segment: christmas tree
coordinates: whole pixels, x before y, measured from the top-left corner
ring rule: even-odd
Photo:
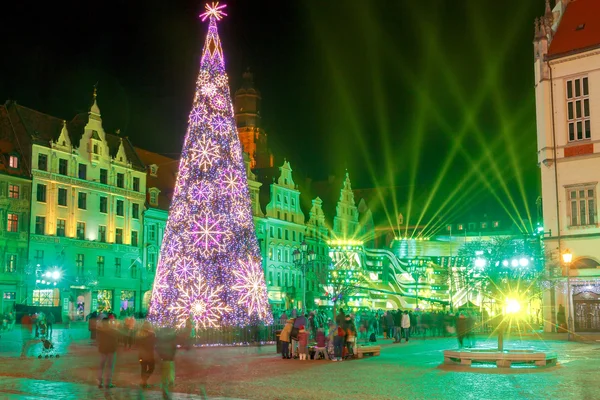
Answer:
[[[199,75],[180,162],[178,175],[162,245],[152,293],[148,318],[157,325],[181,328],[190,318],[197,329],[224,326],[242,326],[259,323],[272,323],[260,253],[255,233],[245,168],[235,123],[230,91],[216,22],[222,18],[224,5],[212,3],[201,16],[203,21],[209,19],[209,26],[201,59]]]

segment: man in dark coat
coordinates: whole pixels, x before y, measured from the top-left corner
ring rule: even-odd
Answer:
[[[100,367],[98,377],[98,387],[100,388],[104,387],[109,388],[115,387],[112,383],[112,377],[114,369],[114,365],[116,358],[116,352],[118,345],[118,332],[110,325],[109,318],[105,317],[104,316],[96,330],[96,337],[98,348],[100,355]],[[104,372],[106,369],[106,375]]]

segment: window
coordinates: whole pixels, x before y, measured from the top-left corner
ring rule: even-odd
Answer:
[[[280,249],[278,249],[277,252],[277,261],[282,261],[282,253]]]
[[[131,246],[133,246],[137,247],[138,245],[138,232],[136,231],[132,231],[131,234]]]
[[[139,219],[139,204],[134,204],[136,203],[132,204],[132,218],[137,219]]]
[[[99,148],[98,144],[94,143],[93,146],[93,153],[95,154],[99,154]]]
[[[103,277],[104,275],[104,269],[105,265],[104,263],[105,261],[104,256],[97,256],[97,265],[98,275],[99,277]]]
[[[83,180],[87,179],[87,165],[85,164],[81,164],[81,162],[78,166],[78,178]]]
[[[56,236],[61,237],[65,237],[66,229],[66,220],[62,219],[57,219],[57,225],[56,232]]]
[[[156,240],[156,225],[153,224],[148,226],[148,239],[152,241]]]
[[[34,258],[36,265],[39,266],[43,264],[44,252],[44,250],[36,250],[36,252]]]
[[[40,170],[47,171],[48,169],[48,156],[45,154],[38,154],[38,169]]]
[[[87,209],[87,194],[83,192],[79,192],[78,195],[78,208],[83,210]]]
[[[67,189],[63,188],[59,188],[58,191],[58,205],[61,206],[67,206]]]
[[[122,173],[117,173],[117,181],[116,183],[118,188],[124,188],[124,174]]]
[[[134,177],[133,180],[133,190],[137,192],[141,191],[140,190],[140,179],[138,177]]]
[[[156,177],[157,175],[157,171],[158,167],[154,164],[150,165],[150,175]]]
[[[116,230],[115,243],[120,244],[124,243],[123,242],[123,229],[121,228],[116,228]]]
[[[117,200],[116,205],[116,214],[119,216],[123,216],[124,214],[124,207],[123,209],[124,204],[123,200]]]
[[[487,229],[487,225],[488,226],[486,222],[482,222],[481,225],[481,229]]]
[[[147,270],[151,272],[154,272],[156,263],[156,254],[154,253],[148,253],[147,258]]]
[[[36,216],[35,229],[35,234],[40,235],[44,235],[45,233],[45,217],[43,216]]]
[[[130,268],[130,277],[134,279],[136,278],[137,274],[137,264],[133,263]]]
[[[295,241],[296,241],[296,232],[294,231],[292,231],[292,240]]]
[[[7,218],[7,231],[10,232],[18,232],[18,215],[13,213],[8,213]]]
[[[595,188],[594,186],[583,186],[581,187],[569,189],[568,194],[570,205],[570,210],[571,226],[578,226],[595,225],[597,220],[596,215]]]
[[[86,239],[85,238],[85,226],[86,228],[85,222],[77,222],[77,230],[76,234],[77,239],[82,240]]]
[[[100,183],[105,184],[109,183],[108,182],[108,171],[105,169],[100,169]]]
[[[288,214],[286,213],[284,213],[284,220],[287,221],[288,219]]]
[[[591,138],[591,131],[588,77],[583,77],[567,81],[567,116],[569,141],[577,141]]]
[[[289,240],[289,232],[286,228],[285,233],[285,240]]]
[[[36,198],[38,202],[46,202],[46,192],[47,186],[43,184],[37,184],[37,191]]]
[[[10,155],[9,158],[9,167],[11,168],[15,168],[15,169],[19,167],[19,161],[18,157],[14,155]]]
[[[9,192],[9,198],[17,199],[19,198],[20,188],[18,185],[9,184],[9,189],[8,194]]]
[[[294,223],[295,221],[294,222],[295,218],[295,217],[292,213],[291,218],[291,222]]]
[[[269,286],[273,285],[273,272],[271,271],[269,271],[268,276],[268,284]]]
[[[459,224],[458,226],[458,230],[461,231],[465,228],[464,227],[463,224]]]
[[[64,159],[59,159],[59,174],[64,175],[68,175],[68,160]]]
[[[103,213],[107,213],[107,197],[101,196],[100,199],[100,212]]]
[[[270,237],[273,238],[274,238],[274,227],[270,227]]]
[[[82,276],[84,273],[84,254],[77,254],[76,259],[76,264],[77,274],[78,276]]]
[[[277,272],[277,286],[281,286],[281,272]]]
[[[32,299],[33,305],[38,306],[58,306],[60,301],[60,294],[58,289],[34,289],[33,292]]]
[[[277,211],[277,219],[281,219],[281,212],[279,211]]]
[[[115,277],[121,278],[121,258],[115,258]]]
[[[282,229],[280,228],[278,228],[278,239],[281,239],[282,237]]]
[[[149,199],[150,205],[156,206],[158,203],[158,192],[155,190],[151,190],[149,194]]]
[[[499,221],[494,221],[493,223],[493,227],[496,228],[500,227],[499,226]]]
[[[106,226],[99,225],[101,226],[98,227],[98,240],[101,242],[106,242]]]
[[[15,254],[7,254],[6,257],[6,262],[4,270],[4,272],[8,273],[12,273],[16,272],[17,268],[17,255]]]

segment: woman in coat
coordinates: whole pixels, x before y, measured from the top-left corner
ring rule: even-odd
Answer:
[[[283,329],[280,334],[280,340],[282,344],[282,359],[291,359],[289,348],[291,340],[291,334],[293,326],[293,319],[288,319]]]

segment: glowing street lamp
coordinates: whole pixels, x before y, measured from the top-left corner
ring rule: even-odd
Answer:
[[[567,338],[570,342],[572,339],[573,321],[572,312],[573,311],[572,304],[571,284],[570,277],[570,266],[573,258],[573,254],[571,253],[569,249],[566,249],[562,255],[562,260],[566,267],[567,271],[567,278],[568,310],[567,333]]]

